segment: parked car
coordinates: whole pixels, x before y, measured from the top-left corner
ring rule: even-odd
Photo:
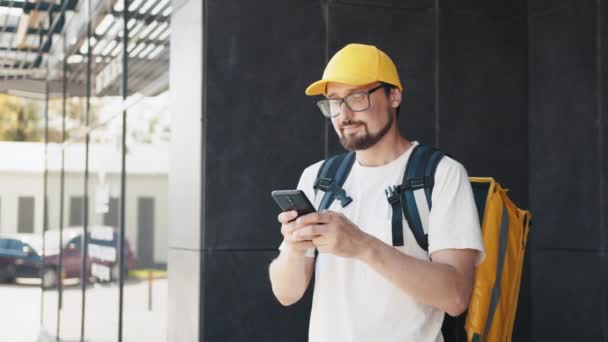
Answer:
[[[89,272],[88,276],[101,282],[117,281],[119,272],[118,261],[118,233],[114,228],[106,226],[89,226],[87,271]],[[83,227],[78,227],[63,228],[63,270],[65,278],[81,278]],[[45,234],[45,264],[41,274],[44,286],[52,286],[57,283],[58,276],[59,254],[57,246],[59,246],[59,230],[47,230]],[[130,245],[129,241],[125,239],[125,273],[136,266],[136,259]]]
[[[41,277],[43,286],[48,288],[56,285],[60,276],[60,270],[59,263],[61,250],[62,268],[64,278],[81,278],[82,274],[83,243],[84,229],[80,227],[69,227],[63,229],[63,234],[58,230],[47,230],[44,235],[44,245],[40,236],[28,235],[22,235],[4,239],[9,242],[5,242],[0,238],[0,248],[3,242],[8,246],[16,246],[8,252],[3,260],[0,252],[0,265],[6,264],[5,268],[6,279],[12,281],[17,277]],[[87,279],[103,282],[117,280],[119,272],[118,261],[118,234],[114,228],[103,226],[94,226],[89,228],[88,238]],[[136,266],[136,259],[133,253],[129,242],[125,239],[125,273]],[[20,256],[11,259],[12,254]],[[21,252],[17,253],[20,245]]]
[[[39,277],[40,254],[38,252],[41,240],[39,237],[32,234],[16,234],[9,236],[4,236],[0,237],[0,281],[7,282],[14,282],[17,277]]]

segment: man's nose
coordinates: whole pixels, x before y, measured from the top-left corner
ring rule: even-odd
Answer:
[[[354,115],[354,112],[347,106],[346,102],[343,102],[340,107],[340,116],[342,120],[347,120],[351,119]]]

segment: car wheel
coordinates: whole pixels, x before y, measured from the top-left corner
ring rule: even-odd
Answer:
[[[57,271],[51,268],[47,268],[43,271],[42,276],[42,284],[44,288],[49,288],[54,287],[57,283]]]

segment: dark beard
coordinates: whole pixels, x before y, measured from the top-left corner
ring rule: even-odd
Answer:
[[[345,149],[352,151],[361,150],[365,150],[373,146],[381,140],[386,134],[390,129],[393,123],[393,116],[389,114],[389,119],[387,123],[380,131],[373,135],[369,134],[368,128],[366,124],[364,124],[365,135],[361,137],[357,137],[349,138],[343,134],[340,138],[340,142]]]

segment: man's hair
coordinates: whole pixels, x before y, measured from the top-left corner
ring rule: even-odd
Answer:
[[[383,82],[379,82],[383,85],[384,89],[386,95],[389,96],[392,89],[400,89],[396,86],[388,83]],[[399,119],[400,107],[399,105],[396,109],[396,118]]]

